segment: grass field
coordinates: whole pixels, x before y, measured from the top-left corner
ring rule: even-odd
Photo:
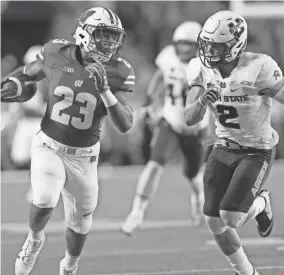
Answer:
[[[159,275],[204,274],[221,275],[234,274],[230,267],[215,245],[206,227],[192,228],[186,219],[189,215],[188,202],[188,190],[186,181],[181,175],[181,168],[177,166],[169,166],[163,176],[159,191],[150,206],[145,224],[140,230],[136,231],[132,237],[127,237],[119,232],[119,226],[130,208],[136,185],[136,180],[142,167],[133,167],[115,168],[110,176],[105,174],[100,183],[100,198],[89,240],[80,263],[78,275]],[[275,215],[275,227],[270,237],[265,240],[258,237],[254,221],[239,230],[245,249],[261,275],[284,275],[284,161],[275,163],[266,186],[273,194],[273,203]],[[1,274],[14,275],[14,260],[26,236],[29,204],[25,201],[25,194],[28,188],[29,178],[28,172],[4,172],[2,176],[1,195],[2,235]],[[64,241],[64,230],[62,206],[60,202],[46,231],[47,236],[45,245],[32,274],[37,275],[45,275],[58,274],[59,261],[63,257],[65,248]]]

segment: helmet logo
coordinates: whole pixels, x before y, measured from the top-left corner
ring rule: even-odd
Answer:
[[[235,18],[236,25],[232,22],[228,24],[228,25],[230,29],[230,33],[234,35],[236,39],[239,39],[242,34],[244,33],[245,29],[243,25],[243,20],[239,18],[237,18],[236,20]]]

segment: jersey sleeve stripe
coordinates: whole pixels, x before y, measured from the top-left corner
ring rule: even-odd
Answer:
[[[26,74],[26,69],[27,65],[25,65],[23,69],[23,74]]]
[[[40,58],[40,59],[44,60],[44,58],[42,54],[41,53],[40,51],[38,54],[38,55]]]
[[[135,85],[135,82],[133,81],[126,81],[122,84],[131,85]]]

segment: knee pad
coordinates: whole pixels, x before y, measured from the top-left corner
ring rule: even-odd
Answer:
[[[149,197],[153,196],[156,191],[158,187],[161,175],[163,171],[163,166],[162,166],[158,163],[154,161],[149,161],[142,172],[139,178],[137,187],[136,192],[138,195],[142,196]]]
[[[231,228],[237,228],[243,224],[246,219],[247,215],[247,213],[240,212],[234,211],[220,210],[220,215],[224,223]]]
[[[65,219],[66,221],[66,225],[75,232],[79,234],[86,234],[90,231],[92,224],[92,214],[94,210],[80,210],[80,211],[76,209],[76,210],[67,214]]]
[[[45,174],[45,177],[38,181],[36,180],[32,180],[32,184],[33,204],[41,208],[55,208],[58,202],[60,194],[62,184],[59,178],[52,174]]]
[[[208,227],[213,235],[219,235],[223,233],[229,228],[220,217],[217,217],[205,216],[205,221]]]

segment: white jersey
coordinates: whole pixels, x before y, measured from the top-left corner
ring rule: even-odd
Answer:
[[[213,104],[209,103],[209,107],[213,112],[216,124],[216,135],[220,138],[228,138],[242,145],[262,149],[271,149],[277,144],[279,137],[276,131],[272,128],[270,124],[272,101],[270,97],[261,95],[261,90],[272,87],[282,79],[282,73],[276,62],[270,57],[264,54],[260,54],[248,52],[244,52],[241,56],[237,66],[232,72],[230,77],[223,79],[218,70],[205,67],[198,58],[193,59],[189,64],[187,70],[187,77],[189,85],[193,86],[196,85],[202,86],[206,89],[214,86],[221,89],[221,93],[219,99]]]
[[[186,74],[187,64],[183,63],[176,55],[175,51],[174,46],[170,45],[164,48],[158,55],[155,61],[157,66],[162,72],[164,78],[165,88],[165,99],[163,108],[162,115],[166,121],[170,124],[173,129],[178,132],[189,132],[199,126],[191,127],[186,126],[184,122],[184,116],[183,114],[188,90],[187,86]]]

